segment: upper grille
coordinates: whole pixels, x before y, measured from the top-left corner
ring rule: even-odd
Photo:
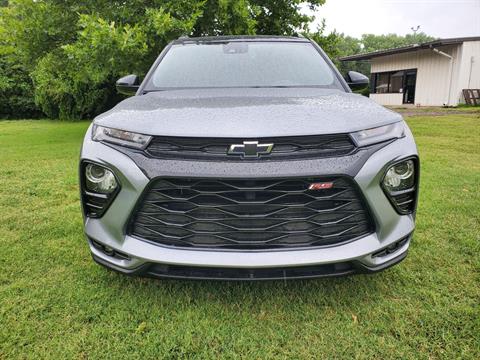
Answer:
[[[155,158],[172,159],[222,160],[220,161],[231,160],[236,161],[240,160],[240,155],[227,154],[230,145],[235,144],[241,144],[245,141],[257,141],[261,143],[273,143],[274,145],[270,154],[265,155],[261,155],[257,158],[242,160],[257,160],[276,159],[305,158],[335,156],[340,156],[348,154],[355,150],[355,146],[348,134],[336,134],[332,135],[299,136],[289,137],[275,137],[254,139],[224,138],[160,137],[154,137],[145,151],[150,156]]]
[[[166,178],[154,180],[144,196],[133,218],[129,234],[161,244],[182,247],[244,249],[290,248],[329,245],[346,241],[370,233],[373,228],[369,215],[360,198],[354,185],[349,178],[322,178],[242,180],[234,180]],[[314,182],[333,182],[332,189],[308,190],[309,185]]]

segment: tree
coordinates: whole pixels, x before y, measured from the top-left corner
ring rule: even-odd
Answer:
[[[376,35],[372,34],[363,34],[360,40],[362,47],[362,52],[369,52],[388,49],[419,43],[430,41],[435,39],[429,36],[422,32],[415,35],[409,34],[405,36],[401,36],[396,34]]]
[[[14,116],[19,117],[35,117],[41,114],[35,105],[33,96],[34,90],[32,82],[28,71],[17,56],[15,47],[5,39],[5,24],[4,26],[5,17],[0,16],[0,118],[6,118]],[[7,0],[0,2],[0,15],[6,10]]]
[[[341,53],[339,50],[339,44],[341,40],[341,36],[336,31],[330,32],[332,33],[326,35],[325,33],[326,23],[324,18],[319,26],[318,26],[316,31],[312,33],[310,32],[304,32],[303,35],[308,38],[316,42],[325,52],[331,59],[336,59]]]
[[[208,0],[205,4],[199,17],[194,26],[192,36],[220,35],[231,34],[243,34],[247,35],[256,33],[256,22],[255,17],[256,13],[247,0]]]
[[[32,82],[28,72],[18,60],[3,46],[0,55],[0,118],[17,117],[28,117],[30,118],[39,116],[40,112],[34,102],[34,90]]]
[[[350,36],[345,36],[344,34],[340,34],[338,44],[338,51],[339,55],[334,60],[339,70],[342,74],[346,74],[350,70],[356,71],[362,73],[366,75],[370,75],[370,67],[369,63],[364,61],[342,62],[337,59],[340,57],[362,53],[364,46],[360,39],[355,38]]]
[[[308,26],[314,17],[302,13],[301,5],[306,5],[312,12],[325,3],[325,0],[312,0],[308,1],[296,0],[251,0],[252,11],[255,15],[256,27],[256,33],[266,35],[294,35],[308,31]]]

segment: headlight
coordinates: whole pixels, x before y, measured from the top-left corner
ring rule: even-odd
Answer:
[[[104,141],[116,144],[135,148],[140,149],[144,149],[148,144],[152,137],[147,135],[140,134],[132,132],[115,129],[97,125],[93,125],[92,134],[92,140],[97,141]]]
[[[386,171],[382,181],[382,186],[384,191],[394,207],[400,214],[407,214],[412,213],[415,209],[418,190],[418,159],[414,158],[406,159],[389,166]]]
[[[384,126],[363,130],[351,134],[357,146],[361,147],[389,140],[394,139],[400,138],[405,136],[405,127],[402,121]]]

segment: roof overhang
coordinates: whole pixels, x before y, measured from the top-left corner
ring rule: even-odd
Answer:
[[[377,51],[368,53],[360,54],[349,56],[339,58],[340,61],[352,61],[369,60],[373,58],[397,54],[416,51],[425,49],[429,49],[447,45],[457,45],[467,41],[480,41],[480,36],[476,37],[467,37],[459,38],[441,39],[428,42],[390,49]]]

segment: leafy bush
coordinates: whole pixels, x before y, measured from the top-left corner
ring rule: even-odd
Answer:
[[[75,119],[92,117],[101,112],[118,100],[114,87],[114,81],[118,76],[132,71],[141,73],[142,69],[141,62],[147,52],[146,35],[136,26],[116,26],[113,22],[109,23],[102,19],[95,16],[82,15],[79,21],[81,28],[76,42],[60,47],[41,58],[33,72],[33,77],[35,84],[35,102],[41,106],[43,112],[49,117]]]
[[[27,70],[23,66],[15,55],[14,48],[0,42],[0,118],[23,118],[27,117],[31,118],[39,116],[40,112],[36,106],[33,99],[34,90],[32,81]]]
[[[77,75],[74,63],[69,61],[62,48],[57,51],[50,53],[41,59],[33,74],[35,85],[35,101],[46,115],[51,118],[74,119],[89,118],[101,112],[107,107],[112,105],[116,96],[112,82],[105,81],[101,82],[89,82],[88,79],[82,79]]]
[[[33,96],[34,92],[33,85],[28,72],[23,69],[22,65],[8,60],[8,59],[0,57],[0,118],[32,118],[37,117],[41,114],[34,102]]]

